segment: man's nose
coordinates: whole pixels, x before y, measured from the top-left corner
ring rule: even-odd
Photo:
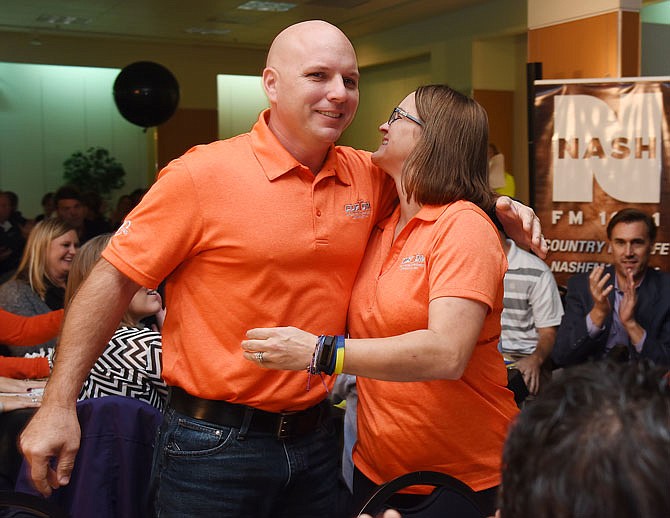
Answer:
[[[344,83],[344,77],[336,76],[330,81],[329,86],[328,97],[332,100],[344,100],[346,97],[347,91],[346,87]]]

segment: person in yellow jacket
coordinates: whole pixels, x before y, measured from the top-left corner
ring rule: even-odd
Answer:
[[[489,143],[488,153],[489,163],[489,182],[492,189],[499,194],[511,197],[515,197],[515,181],[513,175],[505,170],[504,155],[500,153],[495,144]]]

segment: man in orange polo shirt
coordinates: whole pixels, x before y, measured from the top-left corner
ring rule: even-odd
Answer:
[[[358,102],[358,69],[353,47],[341,30],[321,20],[295,24],[278,34],[270,49],[262,80],[271,108],[262,113],[250,133],[195,148],[167,166],[139,205],[129,214],[71,306],[59,346],[58,359],[41,408],[20,439],[37,489],[45,494],[68,482],[78,445],[79,432],[74,403],[81,383],[109,338],[137,286],[155,287],[165,278],[167,315],[163,330],[163,375],[172,391],[157,446],[155,512],[161,516],[331,516],[336,508],[337,446],[323,403],[333,378],[312,378],[301,372],[269,372],[246,362],[239,347],[247,329],[292,324],[314,331],[342,335],[353,282],[372,228],[395,204],[395,186],[371,163],[369,153],[333,145],[354,117]],[[538,221],[532,210],[502,202],[499,216],[517,227],[517,234],[533,235],[535,246],[542,252]],[[50,458],[57,458],[56,471],[49,466]]]

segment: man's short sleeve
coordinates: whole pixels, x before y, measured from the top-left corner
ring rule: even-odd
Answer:
[[[172,162],[161,172],[157,181],[148,192],[137,207],[130,212],[113,237],[102,256],[106,259],[125,275],[142,286],[154,288],[185,259],[197,253],[197,246],[202,234],[202,215],[199,210],[197,195],[190,172],[179,159]]]
[[[530,294],[529,301],[532,308],[536,328],[554,327],[559,325],[564,312],[559,292],[552,272],[547,267],[538,279]]]

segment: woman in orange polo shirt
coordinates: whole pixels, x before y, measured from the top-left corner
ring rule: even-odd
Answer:
[[[489,187],[487,165],[488,123],[484,109],[473,100],[444,85],[430,85],[408,95],[381,126],[382,141],[372,160],[395,181],[401,203],[392,215],[373,231],[352,293],[348,323],[350,338],[313,335],[291,327],[250,330],[243,346],[246,358],[271,369],[307,369],[314,374],[350,373],[358,376],[358,440],[354,450],[354,502],[361,502],[375,486],[407,472],[429,470],[445,472],[467,483],[475,492],[481,510],[491,516],[495,510],[495,498],[500,479],[500,458],[508,426],[518,411],[511,392],[506,388],[507,376],[502,358],[497,349],[506,261],[495,226],[480,207],[488,209],[495,203]],[[397,505],[418,504],[424,497],[419,489],[416,494],[406,495]]]

